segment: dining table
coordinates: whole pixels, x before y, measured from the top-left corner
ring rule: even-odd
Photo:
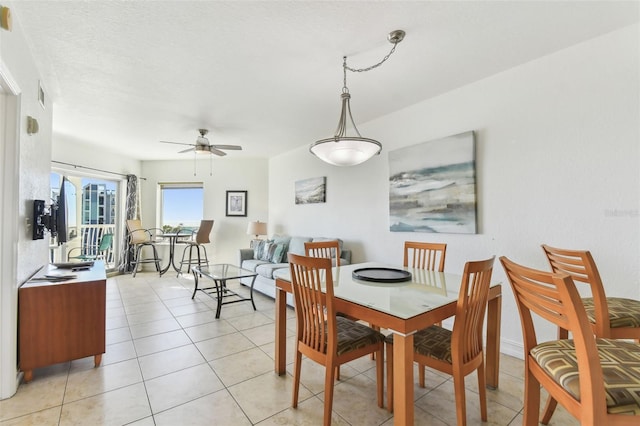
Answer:
[[[336,311],[389,330],[394,334],[393,354],[394,358],[394,425],[414,425],[414,415],[413,339],[417,331],[454,316],[461,282],[463,275],[371,262],[336,267],[332,269],[334,292],[334,306]],[[501,283],[493,281],[490,286],[486,320],[485,361],[486,386],[492,390],[498,387],[499,360],[500,354]],[[292,293],[290,273],[286,272],[276,277],[275,370],[278,375],[286,374],[286,303],[287,293]],[[396,269],[409,272],[412,276],[406,282],[379,282],[362,280],[353,277],[353,273],[368,268]]]
[[[189,233],[181,232],[176,232],[174,233],[164,233],[157,235],[158,239],[167,239],[169,242],[169,257],[168,262],[164,268],[160,272],[161,276],[168,271],[171,266],[176,272],[180,272],[180,268],[175,265],[175,248],[176,242],[180,239],[185,238],[189,238],[194,234],[190,232]]]

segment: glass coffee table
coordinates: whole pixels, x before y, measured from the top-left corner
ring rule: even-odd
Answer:
[[[198,290],[217,300],[216,318],[220,317],[222,305],[246,301],[251,301],[254,310],[255,312],[256,308],[253,298],[253,289],[257,273],[239,267],[231,264],[213,264],[215,265],[197,266],[191,268],[194,275],[194,291],[192,295],[192,300]],[[252,277],[250,288],[250,297],[246,298],[227,288],[226,284],[228,280],[245,278]],[[203,277],[207,277],[213,281],[213,286],[199,288],[199,280]],[[227,298],[233,299],[231,300],[223,300]]]

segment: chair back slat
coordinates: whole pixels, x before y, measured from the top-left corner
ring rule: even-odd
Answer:
[[[327,241],[320,241],[306,242],[304,243],[306,256],[311,257],[322,258],[335,259],[335,265],[340,267],[340,260],[341,252],[338,240],[329,240]]]
[[[444,268],[446,251],[446,244],[441,243],[412,242],[408,241],[404,243],[404,266],[435,271],[443,272]]]
[[[596,327],[596,333],[601,337],[606,337],[609,335],[610,323],[610,317],[603,284],[598,270],[594,260],[590,252],[583,250],[572,250],[556,248],[546,245],[542,245],[543,250],[548,260],[553,272],[568,274],[574,282],[577,281],[588,284],[593,298],[596,309],[594,310]]]
[[[486,260],[467,262],[463,273],[452,334],[452,355],[460,358],[462,362],[466,363],[475,358],[483,352],[483,342],[482,333],[494,260],[493,257]]]
[[[298,339],[303,343],[316,351],[326,354],[335,352],[337,343],[333,338],[336,334],[336,328],[335,315],[333,315],[333,285],[331,265],[331,260],[327,258],[316,258],[296,255],[289,253],[288,258],[290,264],[291,280],[296,309]],[[321,291],[324,283],[325,292]]]

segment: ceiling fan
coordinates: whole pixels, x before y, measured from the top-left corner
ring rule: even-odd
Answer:
[[[178,152],[181,153],[190,152],[194,151],[196,153],[205,153],[214,154],[220,156],[224,156],[228,154],[222,150],[242,150],[242,147],[237,145],[221,145],[211,144],[206,136],[208,133],[208,129],[198,129],[200,136],[196,140],[195,144],[184,143],[165,141],[159,141],[162,143],[182,145],[190,146],[192,147]]]

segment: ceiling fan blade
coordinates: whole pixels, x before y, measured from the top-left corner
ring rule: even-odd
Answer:
[[[177,142],[163,141],[159,141],[160,143],[175,144],[179,145],[194,146],[194,144],[182,143]]]
[[[213,144],[215,145],[210,145],[211,147],[216,149],[233,150],[242,150],[242,147],[237,145],[223,145]]]
[[[217,149],[212,146],[209,147],[209,151],[212,155],[213,154],[220,156],[224,156],[228,155],[224,152]]]
[[[186,149],[178,152],[179,153],[183,153],[190,152],[195,150],[195,148],[188,148],[190,149]]]

